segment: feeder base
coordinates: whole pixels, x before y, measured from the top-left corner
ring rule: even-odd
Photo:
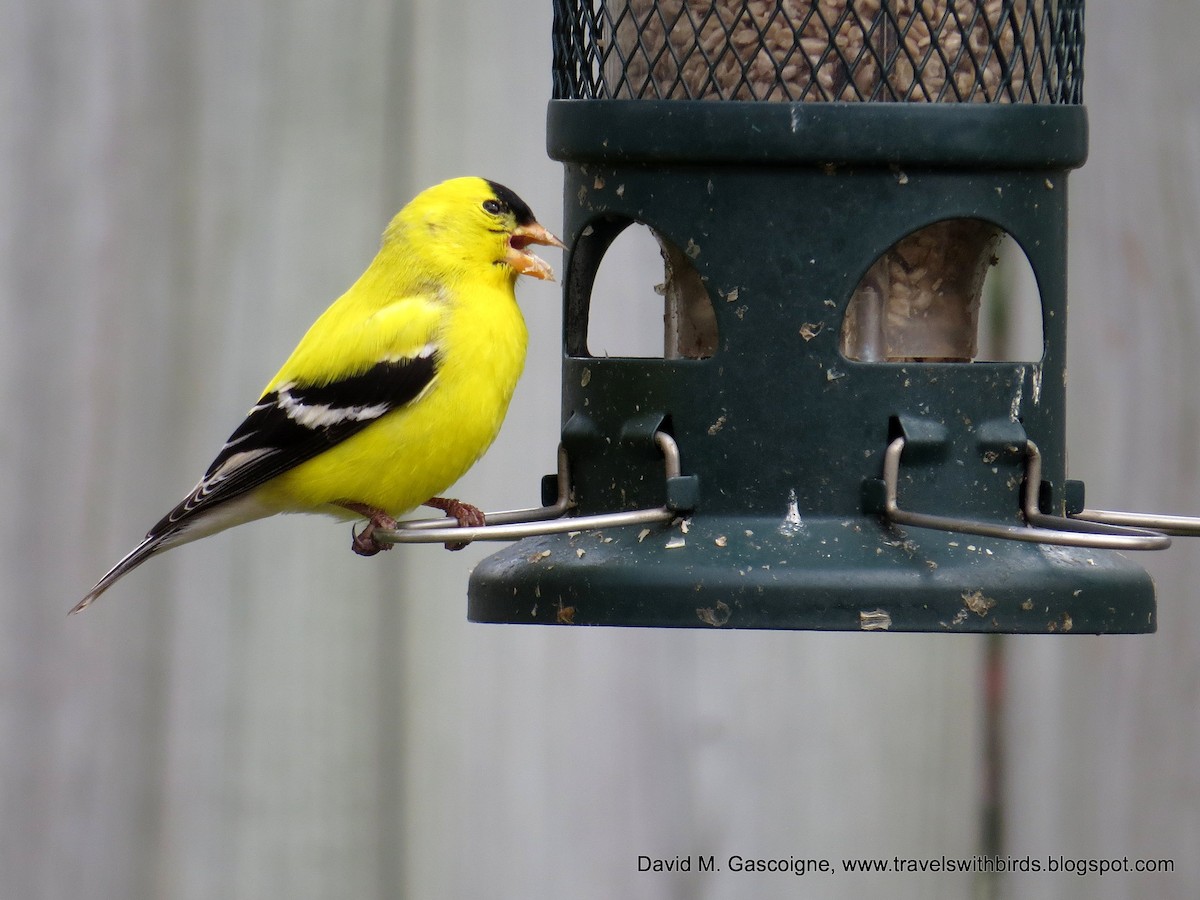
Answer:
[[[481,561],[470,578],[468,612],[470,621],[494,623],[817,630],[991,633],[1149,633],[1157,630],[1153,582],[1145,571],[1118,552],[988,539],[918,528],[886,527],[875,517],[790,520],[695,515],[683,532],[681,524],[540,536],[520,541]]]

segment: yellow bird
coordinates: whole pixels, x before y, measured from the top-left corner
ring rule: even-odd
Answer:
[[[316,320],[192,491],[95,585],[71,613],[84,609],[117,580],[156,553],[248,521],[283,512],[324,512],[343,518],[365,517],[369,523],[354,537],[353,550],[367,556],[390,546],[375,539],[375,530],[395,527],[395,517],[423,504],[443,510],[462,525],[482,525],[484,515],[472,505],[439,496],[474,464],[496,437],[524,363],[528,334],[513,291],[519,274],[553,280],[552,268],[528,249],[530,245],[565,246],[537,222],[530,208],[511,189],[478,177],[448,180],[419,194],[387,225],[379,252],[361,277]]]

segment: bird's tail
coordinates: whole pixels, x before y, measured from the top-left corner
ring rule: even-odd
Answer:
[[[120,578],[166,546],[164,539],[167,535],[152,533],[145,538],[131,551],[111,568],[82,600],[69,611],[69,615],[77,613],[85,609]]]
[[[83,599],[70,610],[71,615],[86,608],[119,579],[157,553],[250,521],[280,512],[281,508],[264,503],[251,493],[219,504],[190,517],[176,517],[176,512],[189,504],[190,497],[153,527],[137,546],[112,567]]]

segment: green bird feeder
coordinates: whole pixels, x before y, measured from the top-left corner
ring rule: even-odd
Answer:
[[[554,97],[548,108],[548,150],[565,168],[562,444],[543,510],[497,516],[466,537],[524,537],[477,565],[469,584],[468,618],[478,622],[913,632],[1132,633],[1156,630],[1154,583],[1123,551],[1165,547],[1173,533],[1195,533],[1197,521],[1084,509],[1081,484],[1067,480],[1065,443],[1067,175],[1087,157],[1087,119],[1081,100],[1083,3],[1066,0],[862,0],[855,2],[555,0]],[[662,246],[664,349],[661,359],[596,356],[588,350],[589,315],[607,299],[593,291],[598,268],[617,236],[634,223],[648,226]],[[1035,361],[976,361],[982,278],[1005,234],[1025,252],[1040,291],[1043,347]],[[424,539],[446,539],[451,530],[423,522]],[[552,518],[551,522],[504,528],[505,519]]]

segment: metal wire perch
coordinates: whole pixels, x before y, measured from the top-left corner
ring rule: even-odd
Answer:
[[[884,515],[890,521],[903,525],[1035,543],[1120,550],[1149,550],[1164,549],[1172,544],[1170,537],[1159,531],[1111,523],[1045,514],[1039,508],[1038,493],[1041,482],[1041,454],[1033,440],[1026,443],[1027,463],[1022,499],[1022,513],[1028,525],[1006,524],[916,512],[900,508],[898,500],[898,487],[900,460],[907,440],[901,435],[890,442],[884,455],[883,476],[885,488]],[[1157,520],[1162,517],[1144,517]]]
[[[375,531],[375,538],[383,543],[468,543],[474,541],[510,541],[538,535],[670,522],[682,512],[667,506],[580,516],[568,516],[572,508],[569,458],[565,448],[560,443],[557,456],[557,498],[553,505],[485,513],[486,524],[478,527],[447,526],[445,517],[400,522],[398,528]],[[678,445],[670,435],[658,430],[653,437],[664,458],[664,472],[666,480],[682,474]]]

